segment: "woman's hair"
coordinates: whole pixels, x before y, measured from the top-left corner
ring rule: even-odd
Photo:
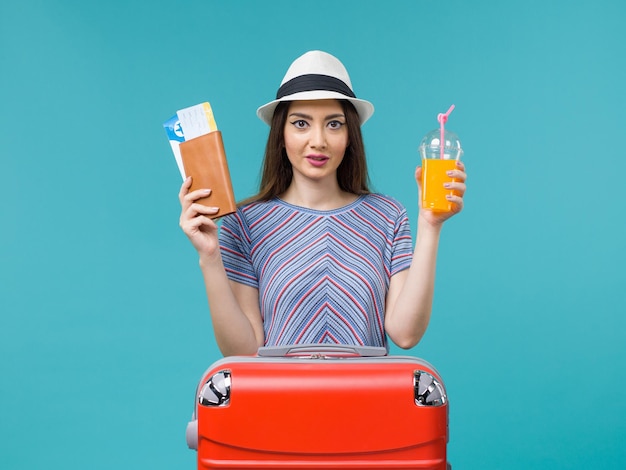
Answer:
[[[292,182],[293,170],[285,149],[284,140],[284,130],[291,102],[286,101],[278,104],[274,112],[265,151],[259,191],[256,195],[240,202],[238,206],[255,201],[267,201],[284,193]],[[369,179],[364,145],[361,132],[359,117],[353,105],[345,100],[339,100],[346,118],[349,144],[346,149],[343,159],[337,170],[337,176],[339,187],[344,191],[359,195],[369,193]]]

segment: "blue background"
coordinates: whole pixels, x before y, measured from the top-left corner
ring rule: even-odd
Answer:
[[[404,202],[415,227],[417,146],[424,133],[437,126],[436,115],[456,104],[447,126],[462,138],[469,177],[465,211],[446,225],[442,238],[433,319],[424,340],[409,353],[433,362],[445,378],[451,402],[449,458],[458,469],[620,469],[626,467],[625,281],[624,118],[626,107],[626,5],[622,0],[518,1],[263,2],[26,0],[3,6],[0,16],[0,223],[0,467],[4,469],[41,468],[195,468],[195,453],[186,449],[183,430],[191,414],[194,389],[204,369],[218,357],[195,253],[178,226],[180,177],[161,124],[178,109],[209,100],[222,129],[238,199],[255,192],[267,128],[255,115],[256,107],[271,99],[290,61],[309,49],[322,49],[337,55],[349,69],[356,93],[376,104],[376,114],[363,128],[375,188]]]

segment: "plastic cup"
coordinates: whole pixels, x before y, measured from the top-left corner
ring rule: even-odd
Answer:
[[[452,210],[452,204],[445,196],[456,194],[456,191],[444,187],[445,183],[458,181],[448,175],[447,172],[456,168],[456,161],[460,159],[463,152],[457,135],[445,129],[444,138],[443,155],[440,144],[440,129],[435,129],[425,135],[419,147],[420,154],[422,158],[422,207],[435,212],[448,212]]]

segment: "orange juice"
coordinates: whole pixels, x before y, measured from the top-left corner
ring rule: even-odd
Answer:
[[[456,160],[450,159],[440,159],[434,158],[432,159],[422,159],[422,206],[427,209],[438,212],[447,212],[452,210],[452,203],[446,199],[446,195],[450,195],[454,194],[454,190],[446,189],[443,185],[447,182],[457,181],[447,175],[447,171],[456,169]]]

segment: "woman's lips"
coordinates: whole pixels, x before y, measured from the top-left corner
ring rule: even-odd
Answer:
[[[329,159],[327,156],[323,155],[308,155],[306,158],[309,163],[314,166],[319,167],[324,166]]]

